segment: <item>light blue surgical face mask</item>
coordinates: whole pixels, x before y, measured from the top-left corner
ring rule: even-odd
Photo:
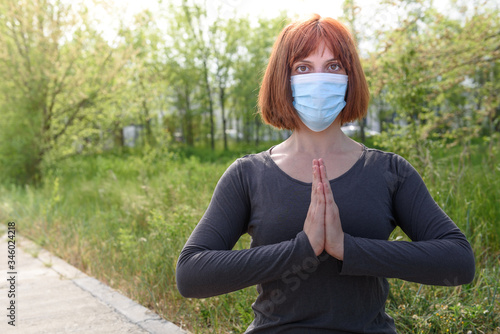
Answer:
[[[311,73],[291,76],[291,81],[292,95],[294,99],[293,104],[298,113],[300,118],[305,125],[313,131],[318,132],[322,131],[329,127],[335,120],[346,104],[345,99],[345,94],[347,89],[348,75],[328,73]]]

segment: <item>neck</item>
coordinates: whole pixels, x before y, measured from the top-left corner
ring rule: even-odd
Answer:
[[[325,156],[334,153],[341,153],[349,150],[353,148],[353,145],[359,145],[343,133],[340,127],[340,122],[335,121],[330,127],[323,131],[319,132],[315,132],[303,126],[293,132],[293,134],[286,140],[289,150],[298,153],[307,153],[319,157]]]

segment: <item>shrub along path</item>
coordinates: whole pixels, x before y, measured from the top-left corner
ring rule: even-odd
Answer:
[[[95,279],[90,277],[26,239],[16,236],[14,275],[10,274],[11,270],[7,251],[8,247],[7,235],[0,231],[0,298],[1,319],[0,324],[0,333],[104,333],[108,334],[119,333],[153,333],[176,334],[186,333],[172,323],[162,319],[157,315]]]

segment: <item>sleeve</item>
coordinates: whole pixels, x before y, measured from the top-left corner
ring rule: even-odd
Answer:
[[[393,209],[397,223],[413,242],[378,240],[354,237],[346,234],[344,241],[345,252],[341,275],[365,275],[392,278],[398,278],[417,283],[448,286],[466,284],[473,280],[475,271],[475,261],[471,247],[465,236],[432,198],[418,172],[403,158],[396,156],[397,161],[396,166],[397,188],[393,196]]]
[[[291,267],[303,264],[305,258],[319,261],[315,255],[304,232],[299,232],[294,239],[271,245],[260,246],[243,250],[232,250],[237,241],[246,231],[250,215],[251,205],[246,185],[241,170],[241,163],[238,159],[226,171],[218,182],[208,208],[186,243],[178,259],[176,273],[177,288],[183,297],[196,298],[203,298],[222,294],[234,291],[257,284],[279,279],[283,273]]]

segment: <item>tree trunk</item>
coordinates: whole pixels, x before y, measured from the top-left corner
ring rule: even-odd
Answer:
[[[219,86],[219,94],[221,110],[222,117],[223,131],[224,150],[226,151],[228,150],[227,137],[226,128],[227,130],[227,121],[225,113],[225,104],[224,100],[225,94],[223,86]]]
[[[189,88],[186,84],[185,89],[185,97],[186,107],[185,111],[186,137],[186,141],[187,145],[191,147],[194,146],[193,119],[192,111],[191,108],[189,90]]]
[[[212,151],[215,150],[215,133],[214,124],[214,114],[212,97],[210,85],[208,77],[208,71],[206,59],[203,59],[203,66],[205,85],[206,90],[208,98],[209,106],[210,128],[210,134],[211,140],[210,142]]]
[[[358,124],[360,128],[360,139],[362,143],[365,143],[366,139],[365,133],[366,119],[367,118],[364,118],[360,120],[359,119]]]
[[[124,139],[123,132],[123,128],[119,122],[115,121],[114,134],[114,144],[120,148],[124,146]]]
[[[146,134],[146,143],[149,145],[154,146],[155,142],[155,137],[154,139],[151,127],[151,120],[149,110],[147,103],[145,99],[144,98],[142,102],[144,113],[144,117],[143,122]]]
[[[255,145],[258,146],[260,142],[259,139],[259,135],[260,125],[261,125],[258,119],[256,117],[255,122]]]

